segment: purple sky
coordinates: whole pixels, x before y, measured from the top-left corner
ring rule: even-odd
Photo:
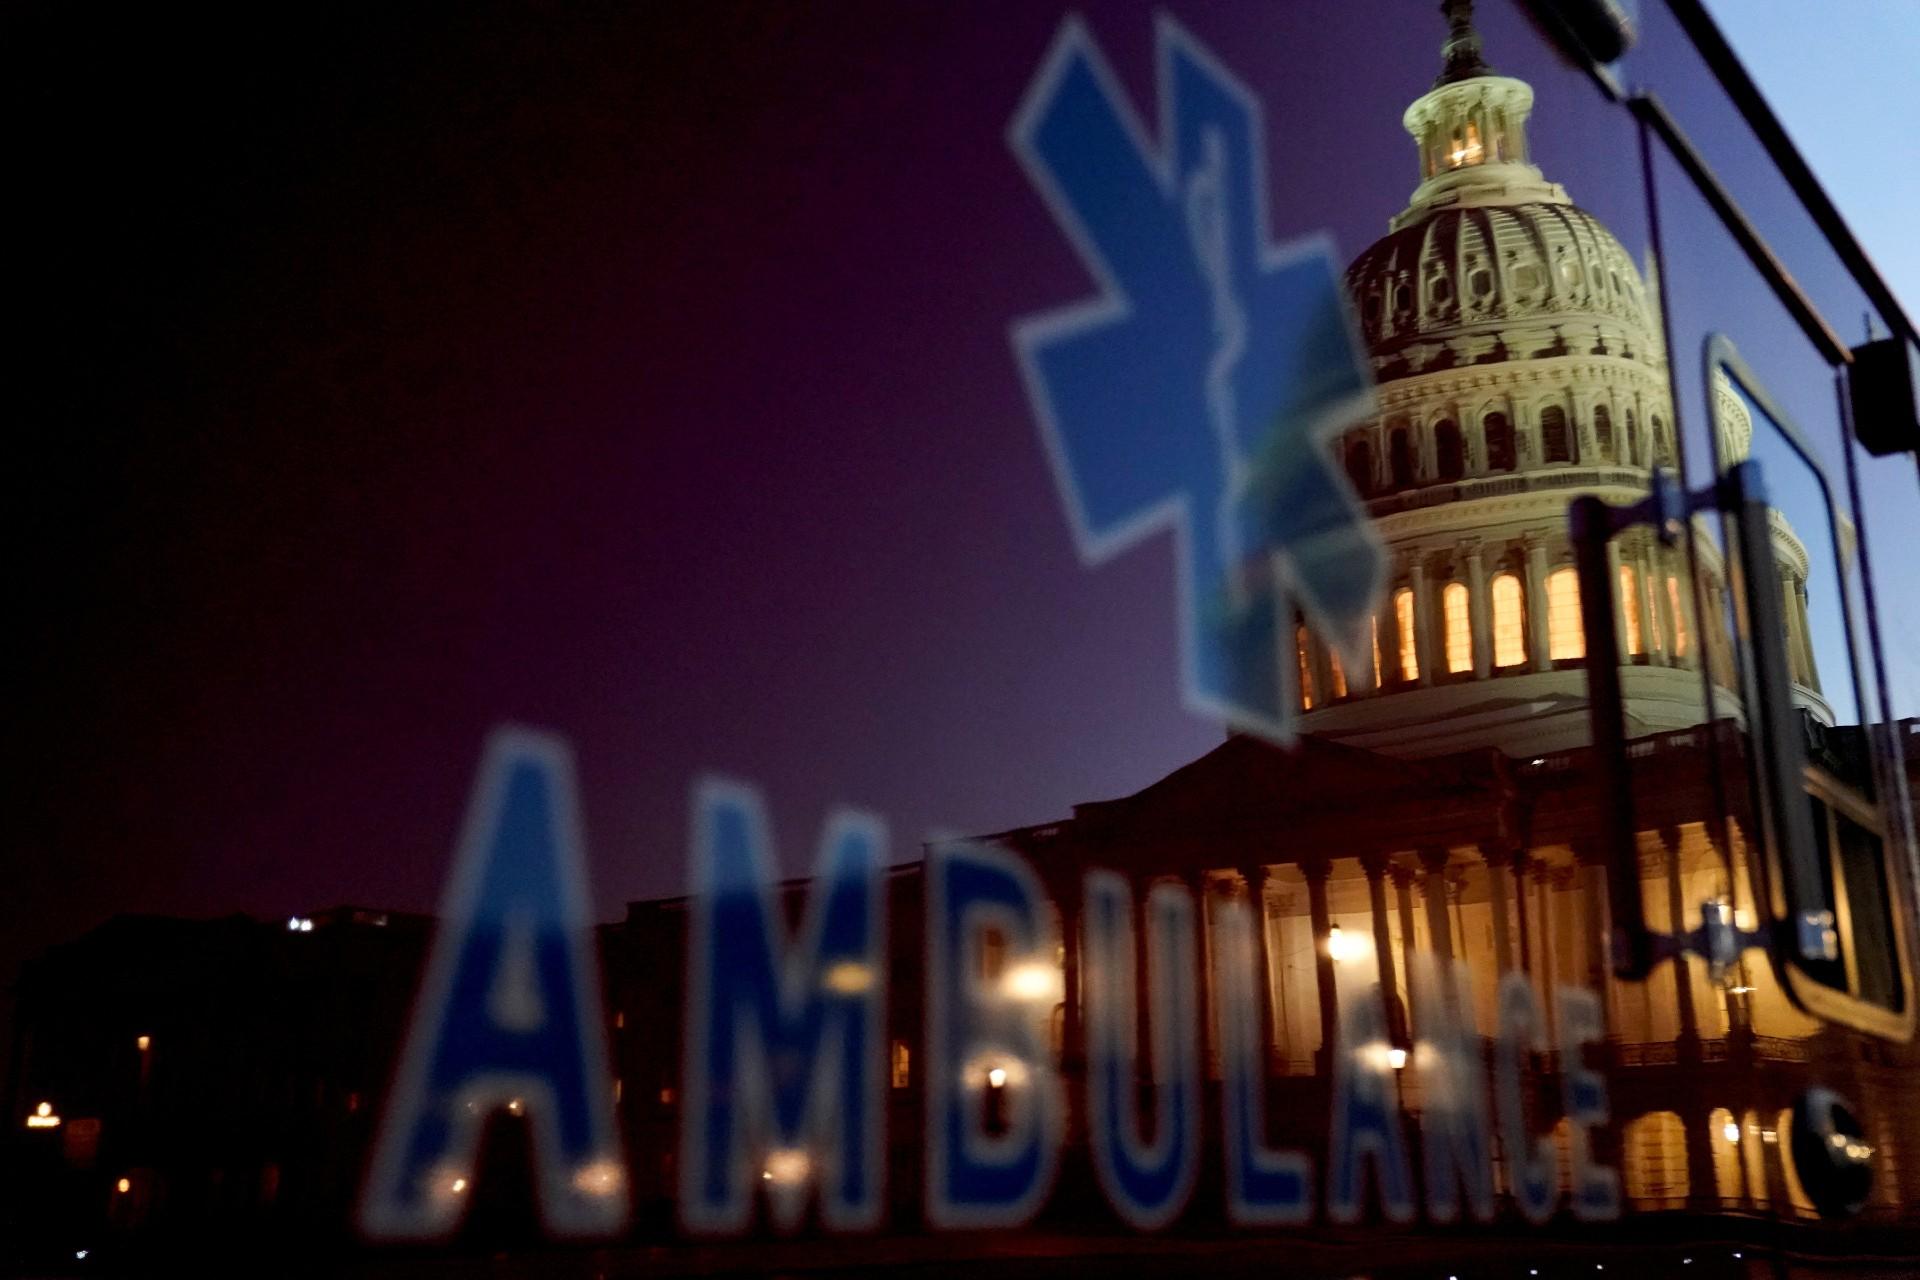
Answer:
[[[22,791],[0,969],[117,911],[287,914],[345,901],[422,910],[435,905],[484,732],[505,719],[557,730],[576,747],[599,910],[680,888],[689,781],[716,769],[765,785],[789,869],[805,865],[825,806],[854,802],[887,818],[902,861],[928,830],[987,830],[1062,816],[1073,802],[1134,791],[1220,740],[1177,704],[1170,546],[1163,540],[1093,572],[1078,566],[1009,353],[1010,320],[1084,298],[1092,286],[1005,148],[1003,130],[1060,17],[1049,5],[643,6],[427,26],[233,26],[157,13],[102,28],[54,9],[20,22],[50,53],[28,72],[42,180],[30,268],[41,303],[26,417],[47,457],[32,488]],[[1268,103],[1276,239],[1327,229],[1348,258],[1383,231],[1416,179],[1399,113],[1434,77],[1443,25],[1429,5],[1198,5],[1182,17]],[[1536,86],[1535,158],[1640,254],[1644,235],[1630,131],[1501,4],[1482,19],[1490,60]],[[1148,119],[1153,119],[1149,7],[1103,3],[1091,26]]]

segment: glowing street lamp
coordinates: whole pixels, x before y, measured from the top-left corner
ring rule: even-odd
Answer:
[[[52,1103],[42,1100],[35,1108],[33,1113],[26,1117],[26,1127],[34,1129],[49,1129],[57,1127],[62,1123],[62,1118],[53,1111]]]

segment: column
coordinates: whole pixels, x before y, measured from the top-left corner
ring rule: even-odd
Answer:
[[[1502,975],[1514,969],[1514,961],[1508,917],[1509,880],[1508,873],[1508,856],[1494,845],[1482,844],[1480,850],[1487,867],[1489,883],[1489,899],[1497,972]]]
[[[1420,850],[1419,857],[1423,870],[1423,896],[1429,933],[1435,953],[1444,963],[1453,957],[1451,921],[1449,917],[1447,887],[1445,875],[1450,851],[1443,847],[1430,847]]]
[[[1080,984],[1082,889],[1077,885],[1068,885],[1066,891],[1056,894],[1061,920],[1061,939],[1064,951],[1063,974],[1062,1052],[1062,1068],[1070,1074],[1078,1070],[1084,1056],[1084,1038],[1082,1029]]]
[[[1639,626],[1647,663],[1653,663],[1655,650],[1653,625],[1654,619],[1650,607],[1650,582],[1646,567],[1649,555],[1643,549],[1630,557],[1629,563],[1638,581],[1635,593]],[[1615,572],[1617,585],[1617,568]]]
[[[1424,561],[1416,554],[1409,564],[1409,579],[1412,592],[1415,649],[1419,670],[1419,684],[1425,686],[1433,684],[1436,657],[1432,633],[1433,602]]]
[[[1795,611],[1798,621],[1799,631],[1806,654],[1806,666],[1808,678],[1808,687],[1819,693],[1822,689],[1816,656],[1811,643],[1811,633],[1807,607],[1807,594],[1805,581],[1796,580],[1794,590]]]
[[[1372,648],[1379,624],[1379,618],[1377,614],[1370,618],[1367,633],[1362,636],[1364,651],[1357,669],[1343,657],[1343,666],[1349,668],[1345,671],[1349,694],[1356,696],[1371,694],[1379,687],[1375,677]],[[1382,672],[1384,676],[1387,660],[1386,650],[1381,648]],[[1386,608],[1391,611],[1390,591]]]
[[[1534,875],[1539,932],[1538,949],[1538,968],[1542,1008],[1549,1030],[1557,1028],[1555,989],[1557,982],[1552,914],[1552,894],[1554,869],[1542,858],[1534,863]]]
[[[1686,933],[1686,910],[1682,877],[1681,848],[1681,832],[1676,826],[1659,828],[1658,835],[1663,853],[1670,932],[1677,937]],[[1680,1025],[1681,1057],[1685,1060],[1697,1055],[1699,1034],[1691,980],[1691,959],[1683,955],[1674,958],[1673,967],[1676,1006]]]
[[[1576,866],[1575,884],[1578,895],[1581,949],[1585,985],[1600,998],[1610,1027],[1615,1023],[1612,1008],[1607,947],[1608,927],[1607,918],[1608,884],[1603,849],[1597,844],[1586,839],[1574,843]]]
[[[1652,597],[1652,610],[1656,618],[1662,656],[1666,665],[1676,666],[1680,663],[1676,651],[1676,622],[1672,600],[1667,591],[1666,582],[1671,557],[1661,548],[1656,545],[1649,549],[1650,576],[1649,593]]]
[[[1531,975],[1534,967],[1533,948],[1526,901],[1526,885],[1530,862],[1525,850],[1514,853],[1512,860],[1513,882],[1513,903],[1518,930],[1519,952],[1519,963],[1521,971]]]
[[[1404,1046],[1409,1043],[1405,1034],[1407,1025],[1400,997],[1391,946],[1391,933],[1385,895],[1385,876],[1388,866],[1388,856],[1381,853],[1370,853],[1362,857],[1362,865],[1368,881],[1370,914],[1381,992],[1389,1023],[1389,1038],[1392,1043]]]
[[[1307,882],[1310,922],[1314,943],[1321,1041],[1316,1057],[1316,1070],[1326,1074],[1331,1065],[1335,1042],[1337,1021],[1337,992],[1333,959],[1330,950],[1331,924],[1327,888],[1331,865],[1326,858],[1314,858],[1301,864]]]
[[[1315,709],[1323,708],[1332,702],[1335,696],[1328,646],[1315,630],[1309,627],[1307,631],[1308,659],[1313,683],[1314,705]]]
[[[1210,953],[1209,881],[1205,869],[1187,871],[1183,878],[1193,898],[1196,933],[1196,956],[1198,969],[1199,1008],[1190,1015],[1196,1018],[1196,1039],[1203,1081],[1217,1077],[1219,1068],[1216,1052],[1217,1045],[1212,1014],[1213,1002],[1213,969]],[[1138,988],[1140,1004],[1148,1003],[1147,987]]]
[[[1264,1075],[1270,1077],[1275,1074],[1273,1060],[1277,1023],[1274,994],[1275,977],[1272,964],[1267,889],[1270,871],[1265,864],[1249,864],[1240,870],[1246,884],[1254,926],[1255,960],[1263,980],[1257,984],[1258,993],[1256,1019],[1261,1039],[1261,1061]]]
[[[1523,541],[1526,559],[1525,609],[1530,667],[1537,673],[1551,668],[1549,620],[1546,582],[1548,574],[1548,550],[1544,536],[1538,532],[1528,532]]]
[[[1607,562],[1608,580],[1615,603],[1615,616],[1616,642],[1623,664],[1630,664],[1632,660],[1626,624],[1625,602],[1620,596],[1620,570],[1622,562],[1622,555],[1618,539],[1613,539],[1607,543]]]
[[[1484,545],[1478,538],[1461,542],[1460,548],[1467,572],[1472,657],[1475,679],[1485,679],[1490,676],[1492,667],[1491,613]]]
[[[1719,1136],[1712,1131],[1710,1121],[1714,1100],[1697,1094],[1678,1109],[1683,1119],[1688,1173],[1688,1208],[1694,1212],[1721,1210],[1715,1170],[1715,1145]]]
[[[1395,892],[1397,916],[1400,924],[1404,953],[1410,958],[1416,948],[1416,933],[1411,891],[1415,876],[1411,869],[1394,863],[1388,870]]]
[[[1674,666],[1674,611],[1667,601],[1667,559],[1659,543],[1648,543],[1647,548],[1647,610],[1653,619],[1653,634],[1659,641],[1659,659],[1664,666]]]

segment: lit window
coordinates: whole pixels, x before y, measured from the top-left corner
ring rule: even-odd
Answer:
[[[1550,659],[1576,659],[1584,657],[1584,639],[1578,583],[1575,570],[1569,567],[1557,570],[1547,578]]]
[[[1681,594],[1677,577],[1670,575],[1667,579],[1667,591],[1673,619],[1674,641],[1674,652],[1676,656],[1685,656],[1688,646],[1688,636],[1681,601]]]
[[[1621,565],[1619,572],[1619,607],[1625,622],[1628,654],[1638,655],[1645,653],[1645,638],[1641,632],[1639,607],[1640,603],[1636,576],[1631,566]]]
[[[1310,710],[1313,706],[1312,685],[1308,649],[1307,634],[1304,627],[1296,627],[1296,645],[1300,703],[1303,710]]]
[[[1379,635],[1378,616],[1372,615],[1370,621],[1373,679],[1375,689],[1379,688],[1382,681],[1382,662]]]
[[[891,1084],[894,1089],[903,1089],[908,1087],[910,1078],[910,1053],[908,1045],[904,1041],[894,1040],[891,1047]]]
[[[1339,652],[1329,649],[1330,697],[1335,699],[1348,696],[1348,688]]]
[[[1451,583],[1444,589],[1442,602],[1445,626],[1445,653],[1448,672],[1455,673],[1470,671],[1473,665],[1469,603],[1467,586],[1459,583]]]
[[[1491,586],[1492,626],[1495,667],[1508,667],[1522,664],[1526,659],[1521,585],[1515,574],[1505,573],[1495,577]]]
[[[1466,125],[1464,136],[1456,134],[1452,137],[1448,153],[1449,168],[1455,168],[1479,164],[1485,155],[1477,124],[1470,121]]]
[[[1410,589],[1402,588],[1394,594],[1394,605],[1398,632],[1401,678],[1410,681],[1419,679],[1420,675],[1414,626],[1414,607],[1413,594]]]

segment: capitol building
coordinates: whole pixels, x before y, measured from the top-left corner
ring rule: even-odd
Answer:
[[[1421,757],[1491,746],[1520,758],[1580,745],[1588,737],[1580,605],[1567,530],[1568,502],[1583,491],[1623,506],[1647,496],[1652,468],[1676,466],[1675,424],[1654,263],[1643,273],[1613,234],[1530,161],[1526,128],[1534,97],[1529,84],[1491,71],[1463,6],[1455,6],[1442,75],[1402,116],[1417,148],[1420,182],[1386,234],[1354,259],[1346,278],[1377,381],[1379,415],[1339,435],[1336,458],[1362,497],[1390,554],[1388,606],[1373,621],[1373,660],[1355,672],[1299,620],[1292,633],[1306,733],[1394,755]],[[1706,521],[1697,524],[1703,599],[1695,601],[1683,549],[1662,547],[1647,528],[1626,533],[1612,544],[1629,736],[1687,727],[1704,719],[1700,663],[1715,679],[1717,704],[1738,715],[1726,630],[1725,571]],[[1807,552],[1782,519],[1774,521],[1798,699],[1830,724],[1814,667],[1806,617]],[[1746,456],[1753,425],[1742,399],[1722,382],[1714,421],[1722,464]]]

